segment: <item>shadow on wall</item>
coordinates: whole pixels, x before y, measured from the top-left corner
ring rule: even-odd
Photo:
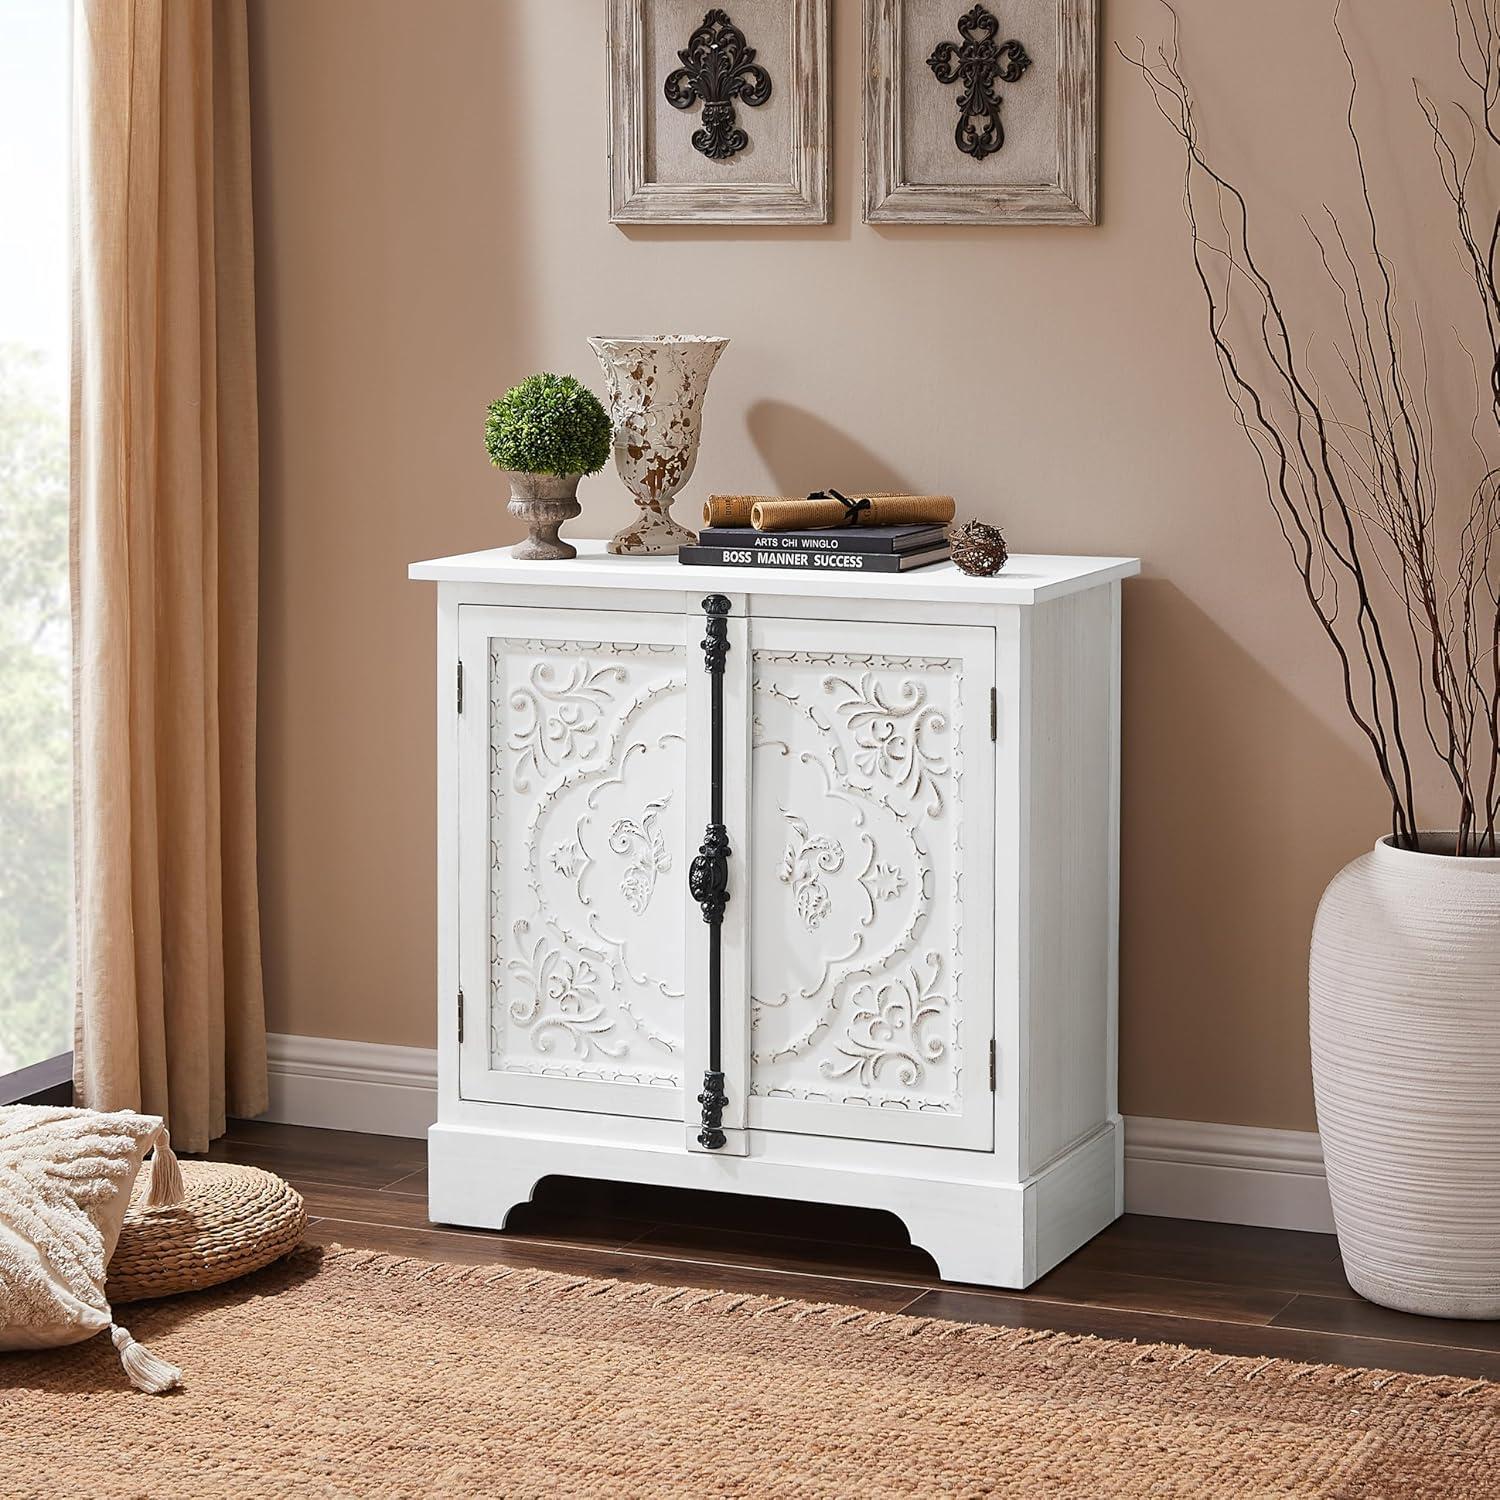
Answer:
[[[771,474],[779,493],[793,495],[834,487],[849,493],[857,490],[910,492],[910,482],[903,472],[844,431],[800,408],[781,401],[763,400],[750,405],[745,422],[752,442]]]

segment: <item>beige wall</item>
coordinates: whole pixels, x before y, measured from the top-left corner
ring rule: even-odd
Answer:
[[[1220,392],[1187,255],[1176,144],[1113,45],[1161,31],[1156,0],[1104,0],[1102,225],[1096,229],[872,229],[859,223],[859,4],[835,0],[835,223],[823,229],[620,230],[607,223],[602,4],[583,0],[252,0],[264,501],[261,800],[267,1000],[273,1030],[416,1045],[434,1042],[433,591],[403,581],[407,560],[515,540],[480,440],[485,403],[531,370],[571,371],[601,389],[585,335],[673,328],[732,336],[714,379],[694,490],[909,484],[952,491],[1024,550],[1141,554],[1147,571],[1126,593],[1121,1105],[1129,1113],[1296,1128],[1313,1125],[1305,1032],[1305,950],[1317,896],[1330,874],[1382,832],[1382,804],[1270,522],[1250,458]],[[1211,145],[1267,207],[1270,258],[1288,267],[1294,305],[1318,290],[1294,224],[1343,179],[1338,57],[1322,2],[1184,3],[1184,46]],[[1415,277],[1452,278],[1451,239],[1410,104],[1410,72],[1447,81],[1445,7],[1361,0],[1345,8],[1356,51],[1370,55],[1371,150],[1413,182],[1390,215]],[[607,535],[624,517],[623,492],[604,475],[585,484],[579,534]]]

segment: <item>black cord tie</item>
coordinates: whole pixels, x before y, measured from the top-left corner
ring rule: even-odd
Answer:
[[[851,499],[835,489],[829,490],[811,493],[806,497],[810,500],[829,499],[837,499],[844,506],[844,515],[839,524],[845,526],[858,524],[859,513],[872,509],[870,498]]]

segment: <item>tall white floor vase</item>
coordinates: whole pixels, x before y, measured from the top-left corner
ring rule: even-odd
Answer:
[[[1385,840],[1337,874],[1320,903],[1313,934],[1310,970],[1311,1045],[1317,1112],[1341,1254],[1351,1287],[1372,1301],[1407,1312],[1458,1318],[1500,1318],[1500,860],[1401,850]],[[1452,847],[1451,835],[1424,839],[1424,851]]]

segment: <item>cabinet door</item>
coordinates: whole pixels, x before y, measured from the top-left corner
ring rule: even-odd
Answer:
[[[775,1130],[986,1149],[994,1143],[989,1049],[994,1035],[993,741],[994,632],[986,628],[755,619],[751,621],[751,1126]]]
[[[461,1090],[465,1098],[665,1118],[683,1116],[685,828],[699,825],[685,810],[687,629],[682,615],[462,606],[458,633],[465,702],[460,730],[460,969],[465,1021],[460,1049]]]

